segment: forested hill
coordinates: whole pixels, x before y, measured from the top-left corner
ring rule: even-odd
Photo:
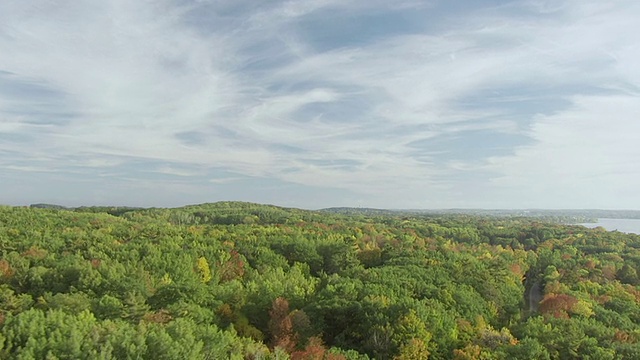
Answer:
[[[380,212],[311,211],[237,202],[224,202],[169,209],[146,209],[107,207],[62,208],[50,206],[0,207],[0,359],[498,359],[640,359],[640,236],[561,224],[536,218],[457,214],[432,214]]]

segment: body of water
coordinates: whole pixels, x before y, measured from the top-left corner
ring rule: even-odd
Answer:
[[[622,232],[629,233],[640,234],[640,219],[619,219],[601,218],[595,223],[585,223],[579,224],[589,228],[602,227],[609,231],[613,231],[616,230]]]

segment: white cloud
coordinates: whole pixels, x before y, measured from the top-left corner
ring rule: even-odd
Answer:
[[[580,96],[573,99],[572,107],[555,115],[539,117],[530,132],[537,141],[535,145],[519,148],[513,156],[493,158],[490,162],[490,169],[504,174],[493,181],[497,188],[503,189],[530,207],[548,207],[551,198],[556,207],[568,208],[577,206],[591,208],[635,208],[637,203],[637,185],[640,178],[640,149],[638,145],[640,126],[636,116],[640,113],[640,102],[637,96]]]

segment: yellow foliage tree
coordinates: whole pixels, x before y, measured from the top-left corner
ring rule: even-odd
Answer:
[[[197,261],[196,268],[201,277],[203,283],[208,283],[212,278],[212,276],[209,264],[205,257],[199,257]]]

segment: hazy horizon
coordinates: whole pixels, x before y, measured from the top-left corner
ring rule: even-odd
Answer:
[[[414,211],[421,212],[428,212],[432,211],[437,212],[441,211],[448,212],[454,211],[485,212],[550,212],[554,213],[571,212],[627,212],[640,214],[640,209],[629,209],[563,208],[381,208],[357,206],[332,206],[317,208],[290,206],[274,203],[263,203],[247,201],[231,200],[216,200],[218,201],[195,203],[188,203],[180,205],[170,206],[142,206],[115,204],[86,204],[64,205],[55,203],[37,202],[26,204],[4,204],[0,203],[0,206],[32,207],[55,206],[60,206],[70,209],[86,207],[102,207],[125,208],[138,208],[142,209],[151,208],[165,208],[169,209],[229,202],[236,202],[240,203],[279,207],[313,211],[332,209],[376,210],[383,211],[396,211],[400,212],[405,211],[410,212]]]
[[[640,21],[640,2],[628,0],[605,2],[593,0],[443,1],[402,0],[391,2],[372,0],[205,1],[167,0],[148,2],[115,0],[76,2],[6,0],[0,3],[0,54],[0,79],[0,203],[10,205],[48,203],[70,206],[91,205],[161,207],[234,200],[301,208],[356,207],[391,209],[640,209],[640,61]]]

